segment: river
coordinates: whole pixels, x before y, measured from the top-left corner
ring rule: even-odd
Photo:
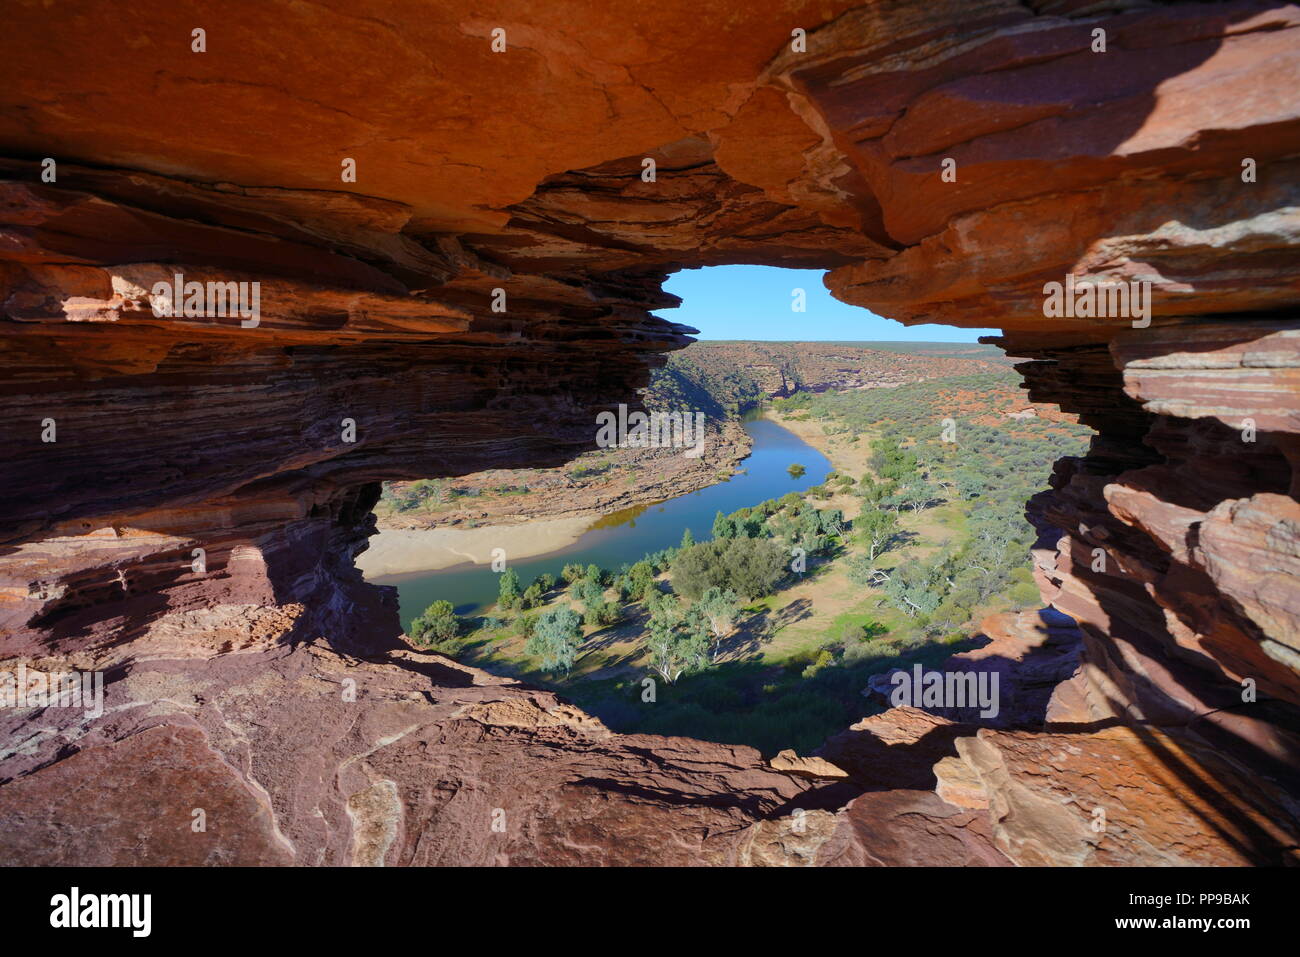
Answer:
[[[785,428],[767,419],[755,418],[743,423],[753,442],[750,455],[740,463],[736,474],[718,484],[655,504],[629,509],[599,518],[579,539],[565,548],[510,564],[518,572],[523,587],[545,572],[558,576],[566,563],[596,564],[614,572],[650,553],[679,544],[687,527],[698,542],[709,538],[716,512],[728,513],[819,484],[832,469],[829,459]],[[372,582],[397,586],[404,628],[431,603],[442,598],[453,602],[459,615],[474,615],[496,600],[499,580],[488,564],[466,564],[436,571],[372,578]],[[795,462],[804,466],[807,473],[793,479],[787,469]]]

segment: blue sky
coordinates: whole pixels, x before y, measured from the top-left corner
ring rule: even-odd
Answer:
[[[833,299],[822,283],[823,270],[787,269],[764,266],[737,265],[681,270],[670,277],[663,288],[684,299],[680,308],[657,311],[661,317],[700,329],[699,339],[733,339],[809,341],[884,341],[973,342],[981,335],[1000,334],[997,329],[961,329],[940,325],[907,326]],[[793,288],[802,288],[806,294],[806,311],[798,314],[791,309]]]

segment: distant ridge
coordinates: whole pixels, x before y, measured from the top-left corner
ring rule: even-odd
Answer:
[[[664,367],[655,370],[645,399],[651,409],[696,409],[708,415],[736,414],[757,404],[764,398],[789,396],[799,391],[819,392],[896,386],[926,380],[1006,370],[1009,362],[998,347],[973,343],[834,342],[830,341],[792,342],[761,340],[705,340],[670,355]]]
[[[838,340],[750,340],[700,339],[699,345],[810,346],[867,349],[876,351],[909,354],[982,359],[986,361],[997,361],[1007,359],[1002,349],[995,345],[967,342],[896,341],[892,340],[872,341]]]

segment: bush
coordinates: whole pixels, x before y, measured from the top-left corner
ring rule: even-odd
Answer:
[[[636,563],[630,568],[626,578],[627,597],[634,601],[644,600],[658,591],[655,581],[655,573],[653,565],[645,559]]]
[[[524,648],[529,654],[541,657],[541,670],[553,672],[563,671],[566,675],[570,670],[577,650],[581,642],[580,619],[576,612],[566,606],[560,606],[546,611],[538,618],[532,635]]]
[[[505,609],[511,609],[515,607],[520,597],[520,579],[518,573],[513,568],[508,568],[502,573],[499,583],[499,595],[498,604]]]
[[[726,578],[725,586],[730,588],[740,595],[750,600],[769,594],[776,584],[785,574],[787,557],[785,551],[771,539],[738,539],[729,546],[723,556]]]
[[[425,612],[412,621],[409,631],[410,636],[418,647],[429,648],[450,653],[459,650],[457,642],[462,630],[462,622],[454,613],[454,608],[450,602],[445,600],[437,600],[426,608]]]
[[[672,578],[674,590],[690,599],[698,599],[709,587],[730,590],[750,600],[769,593],[785,572],[786,555],[782,548],[771,539],[742,537],[701,543],[681,551],[673,565]]]
[[[543,590],[538,582],[533,582],[523,593],[521,600],[522,607],[526,609],[530,609],[535,607],[543,602]]]
[[[598,602],[587,606],[583,616],[583,621],[585,625],[593,627],[607,627],[616,623],[622,618],[622,608],[617,602]]]
[[[513,623],[512,629],[515,634],[525,639],[531,638],[534,632],[538,616],[537,615],[521,614]]]
[[[1030,607],[1036,607],[1042,604],[1042,597],[1037,584],[1021,582],[1011,588],[1009,596],[1014,605],[1021,608]]]
[[[803,670],[802,675],[803,679],[809,679],[813,677],[822,670],[834,664],[834,657],[828,649],[822,649],[818,654],[814,662]]]

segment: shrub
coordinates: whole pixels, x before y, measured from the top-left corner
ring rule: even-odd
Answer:
[[[454,608],[450,602],[445,600],[438,600],[429,605],[422,614],[412,621],[409,631],[410,636],[418,647],[427,648],[451,653],[459,650],[457,642],[462,630],[462,621],[454,614]]]
[[[548,610],[539,616],[525,649],[528,653],[540,657],[542,670],[553,672],[563,671],[566,675],[570,670],[577,650],[581,642],[580,619],[576,612],[565,605]]]
[[[670,685],[683,675],[707,667],[709,660],[707,651],[708,637],[699,629],[690,627],[676,595],[658,595],[647,601],[650,617],[644,639],[652,666]]]
[[[512,628],[515,634],[523,638],[528,639],[532,637],[536,624],[538,615],[522,614],[514,621]]]
[[[515,607],[520,597],[520,581],[518,573],[513,568],[508,568],[502,573],[499,583],[499,596],[498,603],[502,608],[511,609]]]
[[[622,618],[622,608],[617,602],[599,602],[588,606],[583,616],[584,624],[594,627],[606,627],[617,623]]]
[[[804,669],[801,676],[805,679],[811,678],[819,672],[834,663],[834,657],[828,649],[822,649],[818,654],[814,662]]]
[[[750,600],[769,593],[785,571],[785,551],[771,539],[745,537],[700,543],[680,552],[672,569],[672,580],[675,591],[691,599],[698,599],[709,588],[729,589]]]
[[[654,567],[650,562],[643,560],[634,564],[629,570],[627,577],[627,594],[630,599],[635,601],[644,599],[657,592]]]

